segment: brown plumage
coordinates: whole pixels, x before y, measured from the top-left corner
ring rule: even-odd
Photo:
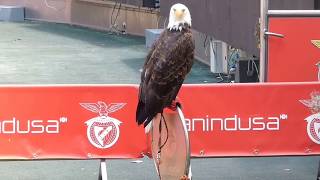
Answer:
[[[194,50],[195,46],[190,27],[186,24],[181,24],[182,30],[171,30],[167,29],[163,31],[158,40],[154,44],[146,58],[141,75],[141,81],[139,91],[139,101],[136,113],[136,121],[140,126],[143,122],[145,127],[158,113],[162,113],[164,108],[170,106],[172,102],[176,97],[186,76],[190,72],[194,59]]]

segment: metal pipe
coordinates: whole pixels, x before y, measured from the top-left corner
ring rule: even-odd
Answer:
[[[184,115],[180,107],[178,106],[177,105],[177,110],[179,117],[180,120],[183,126],[184,133],[185,137],[185,142],[187,146],[186,149],[187,153],[186,151],[186,158],[185,175],[187,175],[189,179],[192,179],[192,173],[190,161],[191,155],[190,147],[190,143],[188,131],[187,129],[185,120]]]
[[[267,0],[261,0],[260,3],[260,82],[265,82],[266,80],[266,63],[267,61],[266,52],[267,47],[266,42],[266,38],[265,33],[267,29],[267,18],[269,1]]]
[[[265,31],[265,35],[268,36],[273,36],[281,38],[284,38],[284,35],[282,34],[270,32],[267,31],[266,33]]]
[[[316,17],[320,16],[320,10],[269,10],[268,12],[268,16],[274,16],[279,17],[277,16],[296,17],[309,17],[318,16]]]
[[[101,159],[100,166],[100,171],[99,180],[108,180],[107,170],[106,159]]]

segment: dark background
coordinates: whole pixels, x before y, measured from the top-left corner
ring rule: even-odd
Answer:
[[[233,46],[244,50],[251,54],[259,55],[257,47],[257,42],[255,34],[259,16],[260,16],[260,0],[161,0],[160,10],[161,16],[168,16],[171,5],[178,2],[183,3],[189,7],[192,16],[193,28],[199,31],[213,36],[217,39],[227,42]],[[319,0],[270,0],[270,9],[288,10],[299,9],[314,9],[320,6]]]
[[[214,36],[216,39],[224,41],[235,47],[246,51],[251,54],[259,56],[259,52],[257,47],[256,30],[257,25],[260,14],[260,0],[160,0],[160,12],[162,17],[167,17],[171,6],[176,3],[182,3],[188,6],[191,12],[193,23],[193,28],[200,32]],[[285,10],[295,10],[293,9],[303,10],[320,9],[320,0],[270,0],[270,9]],[[138,6],[141,6],[148,1],[151,3],[156,0],[114,0],[116,1]]]
[[[315,9],[318,9],[319,11],[320,7],[320,0],[315,0],[315,4],[314,2],[315,6]]]

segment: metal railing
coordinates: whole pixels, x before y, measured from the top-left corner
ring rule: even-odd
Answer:
[[[269,0],[261,0],[260,3],[260,82],[265,82],[266,80],[266,66],[268,57],[267,56],[267,36],[274,36],[280,38],[284,38],[285,36],[281,34],[274,32],[269,32],[268,29],[268,17],[284,17],[282,16],[289,17],[320,17],[320,10],[269,10]],[[320,62],[316,64],[316,65],[318,69],[318,73],[317,76],[319,82],[320,80]]]

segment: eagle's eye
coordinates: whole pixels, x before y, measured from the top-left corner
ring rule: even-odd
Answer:
[[[173,10],[174,11],[176,11],[175,7]]]
[[[182,9],[182,12],[185,12],[185,9]]]

